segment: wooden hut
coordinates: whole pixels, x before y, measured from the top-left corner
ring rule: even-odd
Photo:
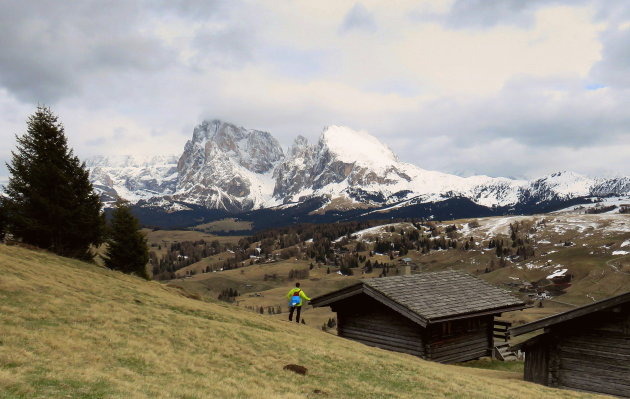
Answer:
[[[543,333],[515,346],[525,352],[525,362],[524,379],[544,385],[609,394],[624,397],[630,397],[630,292],[596,302],[527,324],[513,328],[509,331],[515,336],[543,329]]]
[[[312,299],[311,304],[316,307],[329,306],[337,313],[337,329],[340,336],[385,349],[412,354],[423,358],[445,363],[460,362],[490,355],[493,347],[494,318],[504,312],[523,309],[526,303],[507,292],[466,273],[454,271],[444,271],[402,276],[368,279],[346,288]]]

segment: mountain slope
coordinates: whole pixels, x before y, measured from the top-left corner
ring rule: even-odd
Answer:
[[[552,208],[558,203],[579,200],[584,201],[585,197],[630,196],[630,177],[594,179],[571,172],[558,172],[531,181],[483,176],[462,177],[425,169],[401,161],[385,144],[366,132],[339,126],[325,128],[317,143],[311,144],[299,135],[286,154],[271,133],[248,129],[217,120],[203,122],[195,128],[176,164],[173,157],[157,157],[151,162],[139,162],[125,156],[115,162],[101,157],[88,162],[95,187],[102,195],[105,202],[110,202],[118,195],[146,207],[160,208],[172,212],[193,205],[234,214],[299,203],[315,199],[324,201],[319,213],[365,208],[405,207],[442,202],[457,198],[464,198],[481,207],[503,209],[510,212],[533,208]]]
[[[91,180],[96,190],[101,193],[101,196],[105,202],[113,202],[118,195],[134,203],[140,200],[145,200],[157,196],[167,195],[175,192],[177,181],[177,156],[155,156],[144,159],[130,156],[106,157],[99,156],[89,159],[85,164],[90,170]]]
[[[230,211],[239,211],[259,208],[269,203],[273,187],[272,173],[277,163],[285,157],[278,142],[269,133],[255,130],[249,130],[227,123],[215,120],[210,122],[204,122],[195,128],[192,139],[186,143],[183,153],[178,162],[178,172],[177,191],[172,199],[202,205],[214,209],[222,209]]]
[[[434,364],[409,356],[368,347],[304,326],[281,322],[229,305],[202,302],[184,297],[177,291],[154,282],[148,282],[81,262],[58,257],[47,253],[0,245],[0,333],[0,396],[4,398],[46,397],[51,398],[270,398],[325,397],[336,398],[497,397],[526,398],[541,396],[575,398],[597,397],[588,394],[556,390],[523,382],[513,373],[481,370]],[[308,376],[302,377],[283,370],[283,366],[290,363],[304,364],[309,370]]]

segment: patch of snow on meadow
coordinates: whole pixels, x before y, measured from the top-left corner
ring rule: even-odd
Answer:
[[[551,274],[547,276],[547,279],[551,279],[555,277],[565,276],[563,275],[569,270],[565,268],[566,269],[557,270],[555,271]]]
[[[614,252],[613,250],[612,255],[626,255],[630,253],[629,251],[619,250],[615,251]]]
[[[413,224],[409,223],[392,223],[390,224],[380,225],[361,230],[351,234],[352,237],[363,240],[364,236],[367,235],[377,234],[381,235],[383,233],[389,233],[388,228],[394,227],[398,230],[401,228],[413,228],[414,230],[418,230]],[[333,242],[338,242],[342,240],[345,236],[340,237]]]

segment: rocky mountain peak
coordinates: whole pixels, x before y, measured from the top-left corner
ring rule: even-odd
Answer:
[[[107,198],[113,199],[119,196],[132,201],[151,200],[155,203],[177,202],[201,205],[213,209],[241,212],[314,198],[327,198],[332,203],[355,204],[362,207],[405,206],[460,197],[467,198],[479,205],[489,207],[548,202],[590,196],[628,196],[630,192],[630,177],[592,179],[572,172],[557,172],[535,180],[525,181],[483,176],[462,177],[422,169],[414,165],[402,162],[386,145],[370,134],[341,126],[330,126],[325,128],[316,144],[310,144],[305,137],[298,136],[285,155],[277,140],[268,132],[243,128],[220,120],[207,120],[196,126],[178,161],[172,157],[154,157],[150,159],[139,159],[131,157],[99,157],[88,162],[94,186]]]
[[[289,148],[288,155],[290,157],[302,154],[307,150],[309,149],[309,144],[307,138],[301,135],[298,135],[295,139],[291,147]]]

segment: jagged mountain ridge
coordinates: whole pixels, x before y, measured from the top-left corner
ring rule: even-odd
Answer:
[[[93,183],[107,202],[119,196],[144,206],[177,207],[188,204],[235,213],[267,208],[288,206],[316,198],[324,198],[324,209],[368,207],[403,206],[442,201],[452,198],[466,198],[483,207],[504,207],[525,203],[539,203],[591,196],[628,195],[630,191],[630,177],[592,179],[572,172],[558,172],[532,181],[476,176],[465,178],[440,172],[424,170],[412,164],[401,162],[390,149],[368,133],[338,126],[326,127],[316,144],[299,135],[285,154],[277,140],[268,132],[247,129],[217,120],[205,121],[196,127],[181,156],[138,160],[132,157],[96,158],[88,161]]]

